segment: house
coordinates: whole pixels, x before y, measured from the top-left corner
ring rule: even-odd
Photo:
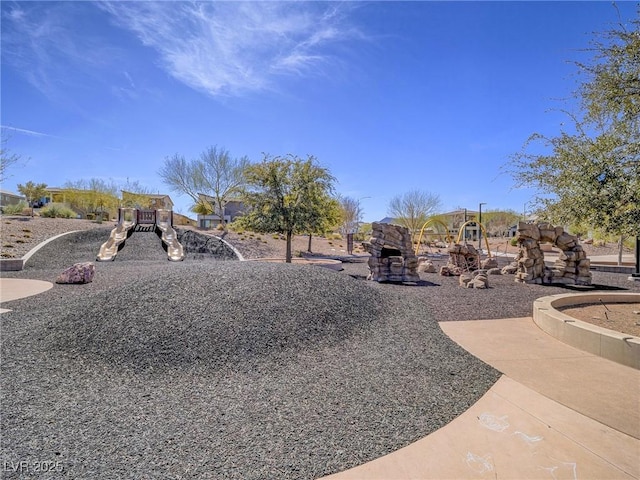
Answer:
[[[121,196],[122,200],[121,202],[122,206],[133,207],[144,209],[160,209],[173,210],[174,204],[169,195],[160,194],[134,193],[121,190]]]
[[[0,208],[7,206],[17,205],[21,202],[26,202],[26,197],[9,191],[4,190],[0,190]]]
[[[225,204],[223,210],[224,223],[231,223],[238,217],[242,215],[245,207],[242,201],[238,198],[229,198]],[[213,214],[197,214],[197,222],[199,228],[208,229],[213,228],[221,223],[221,215],[211,213]],[[198,202],[205,205],[210,205],[215,209],[215,197],[200,193],[198,195],[199,199]]]

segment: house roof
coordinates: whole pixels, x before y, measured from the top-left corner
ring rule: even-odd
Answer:
[[[22,196],[21,194],[9,191],[0,189],[0,194],[9,196],[13,196],[19,198],[25,198],[23,194]]]
[[[198,197],[203,199],[207,201],[212,201],[216,199],[212,196],[207,194],[202,193],[198,193]],[[232,202],[242,202],[241,198],[236,196],[230,196],[226,198],[227,203]]]

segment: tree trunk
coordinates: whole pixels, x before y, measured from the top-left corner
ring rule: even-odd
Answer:
[[[287,230],[286,235],[286,255],[285,259],[286,263],[292,263],[292,232]]]
[[[623,249],[624,235],[621,235],[618,244],[618,265],[622,265],[623,251]]]
[[[309,234],[308,239],[308,253],[312,253],[312,234]]]

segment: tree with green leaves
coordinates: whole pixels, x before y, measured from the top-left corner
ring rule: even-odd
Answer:
[[[247,183],[243,198],[247,211],[236,221],[243,227],[261,233],[280,233],[286,235],[286,262],[290,264],[292,257],[291,247],[293,235],[299,233],[317,233],[327,225],[338,221],[335,199],[332,198],[334,178],[327,169],[318,165],[315,157],[309,155],[305,161],[294,155],[272,157],[265,154],[262,162],[250,165],[245,171]]]
[[[120,203],[118,196],[118,186],[111,181],[109,182],[99,178],[92,178],[87,180],[83,179],[76,181],[70,181],[66,182],[62,193],[65,202],[69,204],[73,210],[93,215],[100,221],[101,221],[105,211],[109,212],[116,209]]]
[[[509,169],[517,185],[537,188],[538,192],[537,202],[541,216],[555,223],[566,224],[584,224],[618,236],[640,236],[640,20],[634,20],[627,26],[621,25],[616,29],[600,35],[592,43],[593,58],[589,63],[575,63],[584,78],[575,94],[581,110],[577,113],[566,112],[571,120],[572,131],[561,130],[559,135],[551,137],[536,133],[529,138],[522,150],[511,157],[512,162]]]
[[[225,205],[235,196],[239,196],[245,183],[245,170],[250,163],[248,157],[232,158],[227,150],[213,146],[201,153],[199,158],[188,160],[178,154],[166,158],[159,174],[163,181],[172,191],[188,195],[194,202],[192,209],[195,213],[217,215],[224,228]]]
[[[25,185],[20,184],[19,183],[17,187],[19,192],[23,194],[26,198],[28,203],[31,208],[31,216],[34,216],[34,205],[38,200],[42,198],[46,195],[46,191],[47,185],[44,183],[37,184],[29,180]]]
[[[412,235],[419,231],[430,216],[436,213],[440,206],[440,199],[438,195],[419,190],[413,190],[403,194],[394,196],[391,200],[388,207],[388,215],[394,218],[399,224],[408,228]]]
[[[121,204],[122,207],[135,208],[142,208],[147,209],[151,208],[152,202],[150,195],[153,193],[150,189],[144,186],[137,180],[131,181],[128,177],[125,184],[121,188],[122,195]]]

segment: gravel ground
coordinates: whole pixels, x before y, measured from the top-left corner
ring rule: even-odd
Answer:
[[[363,280],[367,270],[365,263],[345,264],[342,273],[315,266],[223,261],[207,255],[188,256],[184,262],[168,262],[156,235],[136,232],[113,262],[97,263],[95,280],[88,285],[59,285],[38,296],[2,304],[13,311],[0,315],[2,330],[2,461],[14,466],[23,460],[30,467],[20,473],[4,472],[4,478],[314,478],[349,468],[400,448],[445,425],[472,405],[499,378],[499,373],[464,351],[442,333],[437,321],[530,316],[535,297],[570,291],[565,288],[516,284],[511,276],[490,277],[492,288],[485,290],[462,289],[457,278],[425,273],[417,286],[379,284]],[[109,228],[72,234],[51,242],[32,256],[23,272],[2,272],[5,277],[53,280],[62,269],[76,262],[93,260]],[[621,275],[594,272],[594,282],[601,288],[640,289]],[[59,462],[61,471],[47,476],[35,471],[36,462]]]

